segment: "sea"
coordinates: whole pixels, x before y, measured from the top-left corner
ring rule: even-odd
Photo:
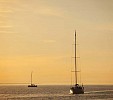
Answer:
[[[85,90],[85,93],[83,94],[76,94],[74,95],[69,93],[70,87],[71,86],[65,85],[40,85],[37,87],[27,87],[27,85],[22,86],[21,84],[20,86],[14,85],[3,85],[5,86],[0,85],[0,100],[113,100],[113,85],[86,85],[84,86]]]

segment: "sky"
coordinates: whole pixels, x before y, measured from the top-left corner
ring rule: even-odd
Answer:
[[[74,55],[74,35],[75,29],[77,34],[77,56],[81,58],[77,58],[77,67],[82,73],[78,73],[78,82],[85,84],[113,84],[113,78],[112,80],[113,72],[113,12],[113,0],[0,0],[0,83],[30,83],[30,75],[33,71],[33,82],[41,85],[45,84],[64,84],[69,85],[74,82],[74,77],[72,72],[71,74],[71,70],[74,70],[74,59],[72,58]]]

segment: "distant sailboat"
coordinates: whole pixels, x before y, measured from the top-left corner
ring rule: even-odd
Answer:
[[[83,85],[79,85],[77,81],[77,72],[76,59],[76,30],[75,32],[75,72],[74,70],[75,76],[75,85],[70,88],[70,93],[73,94],[84,94],[84,86]]]
[[[33,84],[32,81],[32,71],[31,74],[31,84],[27,86],[30,87],[37,87],[37,85]]]

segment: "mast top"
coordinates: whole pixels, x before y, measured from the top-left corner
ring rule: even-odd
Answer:
[[[76,34],[76,29],[75,31],[75,36]]]

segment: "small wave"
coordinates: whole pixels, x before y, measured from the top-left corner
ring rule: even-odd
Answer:
[[[103,91],[99,90],[101,91],[91,91],[85,92],[85,94],[92,93],[97,93],[108,92],[113,92],[113,90],[101,90]]]

